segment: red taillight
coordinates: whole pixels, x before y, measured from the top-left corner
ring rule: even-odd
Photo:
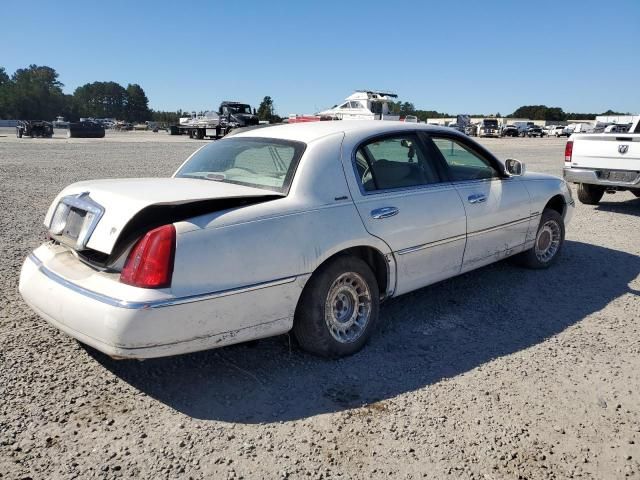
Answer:
[[[136,243],[130,252],[120,276],[120,281],[133,286],[145,288],[161,288],[170,286],[173,271],[176,237],[175,227],[171,225],[166,225],[150,231]]]
[[[570,162],[572,161],[573,141],[569,141],[566,143],[565,150],[565,162]]]

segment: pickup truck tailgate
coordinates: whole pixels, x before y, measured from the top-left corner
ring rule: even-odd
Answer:
[[[640,134],[578,134],[571,137],[574,143],[571,161],[571,167],[616,170],[640,170]]]

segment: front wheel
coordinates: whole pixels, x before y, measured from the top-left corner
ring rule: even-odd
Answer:
[[[605,188],[601,186],[588,184],[580,183],[577,190],[578,196],[579,201],[584,204],[591,205],[597,205],[603,197],[605,190]]]
[[[534,246],[521,254],[521,259],[524,266],[534,269],[542,269],[547,268],[553,264],[557,259],[563,246],[565,235],[565,230],[564,221],[562,215],[555,210],[545,209],[542,214],[539,226],[536,235]]]
[[[357,257],[339,256],[322,266],[314,273],[304,289],[296,309],[293,332],[300,345],[303,349],[320,356],[332,358],[350,355],[361,349],[368,340],[377,323],[379,311],[379,289],[374,275],[367,263]]]

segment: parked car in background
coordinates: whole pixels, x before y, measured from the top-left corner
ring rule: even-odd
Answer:
[[[554,125],[549,127],[548,135],[556,137],[556,138],[564,136],[569,136],[565,131],[565,127],[563,126]]]
[[[527,129],[532,126],[536,125],[532,122],[531,122],[518,121],[513,123],[517,128],[520,136],[525,137],[527,132]]]
[[[81,122],[70,122],[69,125],[67,135],[68,138],[103,138],[105,135],[105,129],[100,123],[92,121],[85,121]]]
[[[540,138],[544,137],[545,133],[543,129],[539,126],[535,125],[528,127],[526,131],[526,136],[529,137],[540,137]]]
[[[563,172],[564,178],[568,181],[578,185],[578,198],[582,203],[590,205],[597,205],[601,200],[605,192],[613,193],[627,190],[633,193],[636,197],[640,197],[640,119],[637,119],[629,131],[621,136],[605,133],[572,135],[567,142],[565,149],[565,160]]]
[[[500,126],[498,120],[493,118],[487,118],[489,119],[484,119],[479,123],[478,132],[479,137],[493,137],[497,138],[500,137]]]
[[[519,132],[518,127],[512,124],[508,124],[503,127],[501,132],[501,136],[504,137],[517,137],[519,136]]]
[[[612,124],[614,125],[609,125],[604,128],[603,133],[626,133],[631,129],[632,125],[633,124]]]
[[[419,123],[417,116],[413,115],[407,115],[404,119],[405,122],[410,123]]]
[[[478,134],[478,125],[476,124],[470,123],[465,127],[465,131],[464,132],[466,135],[476,137]]]
[[[566,131],[571,134],[584,133],[593,133],[595,128],[593,124],[587,123],[575,123],[567,126]]]
[[[33,138],[38,137],[51,138],[53,135],[53,123],[41,120],[18,120],[16,127],[16,136],[20,138],[28,136]]]
[[[171,178],[116,179],[79,182],[64,189],[52,202],[44,221],[50,239],[26,258],[18,286],[25,301],[51,324],[108,355],[131,358],[158,357],[208,349],[291,331],[304,349],[330,358],[353,354],[365,344],[379,321],[379,302],[517,254],[527,267],[542,269],[552,265],[562,250],[566,225],[575,207],[568,186],[560,177],[525,172],[525,165],[514,159],[502,162],[479,144],[453,129],[400,122],[361,121],[319,122],[258,128],[207,144],[189,157]]]

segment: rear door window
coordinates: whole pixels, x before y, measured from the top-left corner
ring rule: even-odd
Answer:
[[[427,158],[415,134],[404,134],[372,140],[358,148],[356,152],[355,161],[360,183],[364,190],[368,192],[401,188],[414,187],[439,182],[440,179],[434,167],[433,159]]]

